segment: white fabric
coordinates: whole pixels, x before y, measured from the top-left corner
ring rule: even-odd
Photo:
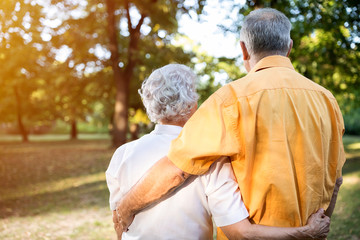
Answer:
[[[128,232],[124,233],[122,237],[124,240],[129,239],[212,239],[213,229],[211,216],[213,216],[216,226],[222,226],[229,225],[242,220],[248,217],[248,213],[241,199],[240,191],[234,177],[229,160],[226,157],[213,164],[208,173],[201,176],[193,176],[188,179],[183,186],[173,193],[170,197],[156,205],[150,207],[137,214]],[[144,174],[152,165],[167,154],[171,141],[177,137],[182,128],[177,126],[167,125],[156,125],[155,130],[148,134],[137,140],[123,145],[116,150],[112,158],[106,173],[106,178],[110,194],[110,206],[111,210],[115,210],[116,204]]]

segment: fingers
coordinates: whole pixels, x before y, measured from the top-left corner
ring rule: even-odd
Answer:
[[[317,213],[322,214],[324,214],[324,210],[325,209],[321,208],[317,211]]]
[[[115,232],[116,230],[117,238],[119,240],[121,240],[123,231],[122,232],[122,228],[121,228],[120,224],[116,224],[115,222],[114,226]]]
[[[312,239],[322,239],[326,238],[330,230],[330,218],[325,215],[325,212],[323,208],[319,208],[317,212],[311,215],[308,220],[307,225],[309,225]]]
[[[114,209],[112,216],[113,216],[113,223],[118,223],[118,218],[117,213]]]
[[[329,232],[330,229],[330,225],[331,221],[330,217],[326,216],[325,215],[325,220],[327,224],[328,228],[327,226]]]
[[[326,216],[321,219],[321,225],[319,226],[319,230],[317,231],[319,231],[316,237],[316,239],[320,238],[322,239],[326,238],[330,230],[330,218]]]
[[[119,225],[120,223],[123,232],[127,232],[129,229],[128,230],[128,225],[123,221],[120,220]]]
[[[127,223],[130,221],[125,221],[122,216],[120,212],[120,209],[116,208],[116,215],[115,213],[117,221],[117,222],[121,228],[121,229],[123,232],[127,232],[129,230],[128,228],[130,224]]]
[[[319,214],[321,218],[327,218],[326,213],[325,215],[325,210],[322,208],[320,208],[316,213],[318,216]]]
[[[329,217],[325,216],[323,219],[323,220],[325,224],[324,229],[323,227],[322,233],[327,235],[329,233],[330,229],[330,221],[331,221]]]

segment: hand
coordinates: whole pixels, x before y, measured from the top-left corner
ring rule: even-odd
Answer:
[[[134,219],[134,215],[130,212],[128,210],[126,207],[122,206],[121,201],[116,203],[116,213],[117,221],[123,232],[127,232],[128,231],[128,227],[130,226]]]
[[[114,228],[116,232],[117,236],[117,240],[121,240],[122,238],[122,232],[123,234],[122,228],[118,221],[117,216],[117,215],[116,211],[113,211],[113,218]]]
[[[311,238],[314,239],[321,239],[326,238],[329,232],[330,228],[330,218],[325,215],[324,213],[324,209],[320,208],[318,211],[310,216],[307,222],[307,226],[309,227],[309,233]]]
[[[114,228],[116,232],[117,236],[117,240],[121,240],[122,238],[122,233],[123,233],[121,225],[118,223],[114,223]]]

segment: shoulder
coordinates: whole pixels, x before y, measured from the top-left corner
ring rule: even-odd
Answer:
[[[109,175],[115,176],[119,168],[122,164],[124,155],[128,146],[132,144],[130,142],[125,144],[124,144],[117,148],[113,154],[110,161],[109,165],[106,171],[106,174]]]
[[[334,96],[329,90],[317,83],[309,79],[308,79],[314,87],[314,89],[320,92],[321,92],[328,98],[336,101],[335,97]]]
[[[134,151],[134,148],[137,148],[139,144],[142,145],[142,142],[148,138],[148,135],[144,135],[144,136],[138,139],[124,144],[117,148],[113,154],[111,159],[107,171],[106,169],[106,174],[115,175],[119,168],[123,167],[126,163],[127,157],[126,159],[126,154],[127,156],[129,151],[130,152]]]
[[[239,95],[243,94],[246,95],[246,86],[249,81],[249,77],[245,76],[244,77],[229,83],[223,86],[211,95],[210,98],[216,98],[222,104],[226,106],[236,103],[239,96]],[[244,92],[242,93],[238,93],[242,91]]]
[[[138,139],[131,141],[122,145],[114,151],[114,156],[118,156],[122,155],[127,152],[139,147],[145,146],[152,142],[158,136],[155,134],[151,134],[151,133],[143,136]]]

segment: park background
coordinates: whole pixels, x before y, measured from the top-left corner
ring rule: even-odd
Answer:
[[[294,46],[290,56],[297,71],[330,90],[337,99],[343,114],[346,128],[344,144],[348,159],[344,167],[344,181],[333,217],[329,239],[360,239],[360,132],[360,79],[359,75],[360,51],[360,2],[356,0],[335,1],[331,0],[242,0],[238,1],[222,0],[59,0],[1,0],[0,5],[0,233],[0,239],[114,239],[104,172],[115,148],[152,130],[153,126],[147,118],[137,91],[144,79],[155,69],[169,63],[182,63],[192,67],[199,76],[198,87],[201,103],[219,87],[246,74],[238,46],[239,31],[243,17],[257,7],[272,7],[284,12],[292,22],[292,36]]]

